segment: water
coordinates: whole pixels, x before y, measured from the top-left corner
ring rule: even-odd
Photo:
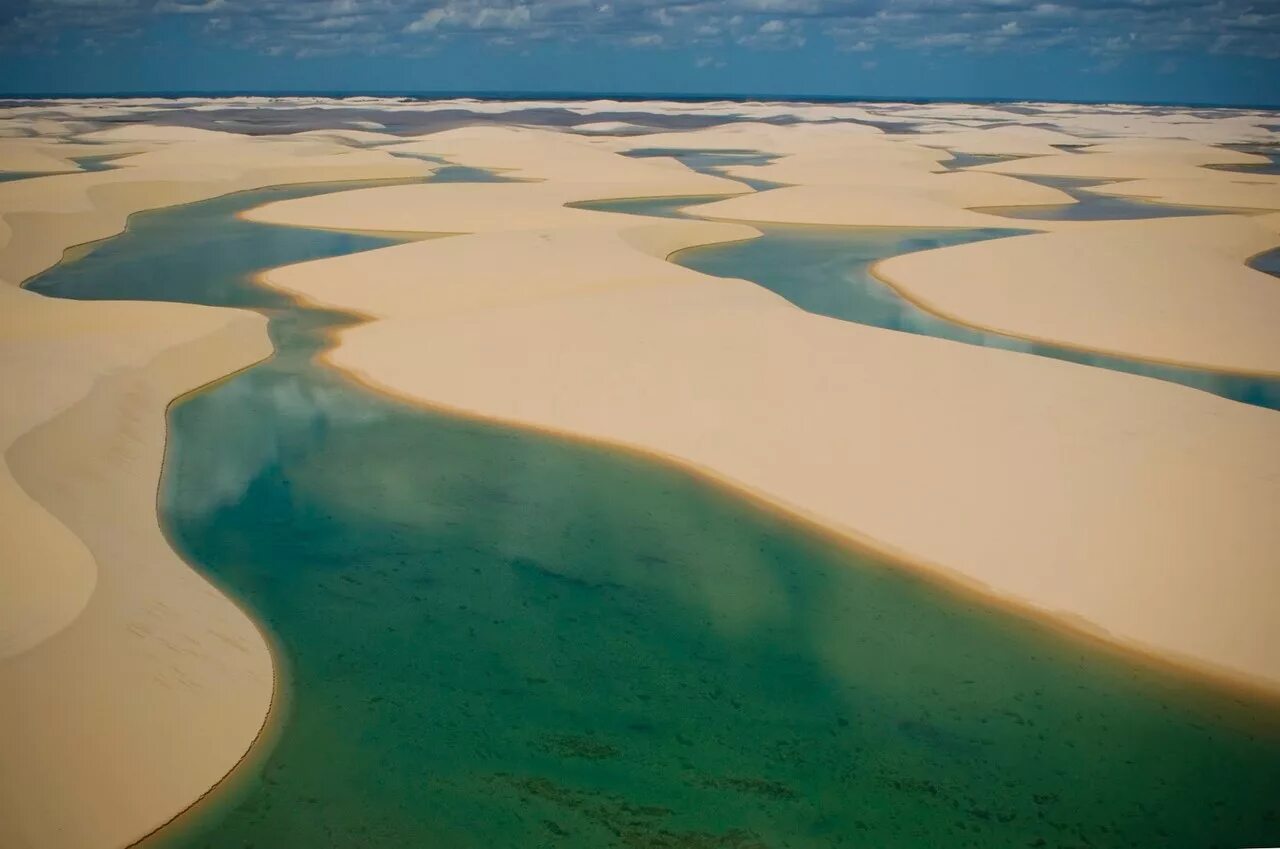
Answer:
[[[1276,708],[1202,686],[951,594],[905,570],[839,545],[683,472],[621,453],[420,410],[368,392],[314,362],[328,332],[348,318],[300,307],[251,283],[250,265],[368,249],[380,239],[238,222],[235,211],[307,189],[256,192],[133,217],[130,232],[33,281],[46,294],[256,305],[268,313],[279,356],[175,403],[159,509],[174,546],[242,603],[275,635],[284,657],[286,708],[276,742],[236,788],[214,793],[198,818],[177,824],[149,843],[170,847],[625,847],[735,847],[1245,846],[1280,841],[1280,732]]]
[[[1250,267],[1280,278],[1280,248],[1276,248],[1253,257],[1248,263]]]
[[[1021,232],[1001,229],[949,229],[853,227],[839,228],[753,224],[764,235],[753,240],[693,248],[676,253],[668,260],[697,271],[719,277],[748,279],[811,312],[862,324],[1041,356],[1174,382],[1256,406],[1280,410],[1280,379],[1179,367],[1072,349],[969,328],[918,308],[871,274],[876,261],[897,255],[1015,235]],[[580,208],[662,217],[681,217],[680,209],[721,199],[712,195],[678,198],[634,199],[573,204]],[[1253,267],[1280,274],[1280,250],[1256,257]]]
[[[1059,189],[1075,199],[1077,203],[1036,206],[1016,206],[980,208],[976,211],[1013,218],[1032,220],[1068,220],[1079,221],[1124,220],[1191,216],[1223,213],[1222,209],[1169,204],[1138,198],[1103,195],[1085,191],[1086,187],[1099,185],[1105,181],[1075,178],[1019,175],[1020,179]]]
[[[352,188],[388,184],[396,181],[371,181],[341,185],[281,187],[221,197],[195,204],[131,216],[126,233],[96,244],[88,255],[77,261],[65,262],[29,280],[25,287],[40,293],[86,300],[164,300],[271,310],[292,309],[290,298],[250,284],[247,278],[253,272],[312,259],[342,255],[389,245],[403,240],[254,223],[236,217],[236,212],[270,202]]]
[[[1280,175],[1280,148],[1274,145],[1229,145],[1234,149],[1267,157],[1270,162],[1247,165],[1212,165],[1204,166],[1213,169],[1249,175]]]
[[[978,154],[950,151],[952,159],[939,163],[949,170],[960,170],[981,165],[1014,160],[1022,157],[1010,155]]]
[[[111,170],[117,167],[113,161],[129,154],[112,154],[110,155],[96,155],[71,158],[80,166],[80,173]],[[0,172],[0,183],[37,177],[52,176],[60,172],[34,172],[13,171],[11,172]],[[61,172],[62,173],[78,173],[74,172]]]
[[[638,148],[622,152],[625,155],[638,158],[665,157],[677,159],[692,170],[713,176],[728,177],[724,170],[727,166],[752,166],[767,165],[778,159],[778,155],[760,151],[740,149],[703,150],[674,148]],[[739,176],[729,177],[757,191],[764,191],[786,185],[778,182]]]

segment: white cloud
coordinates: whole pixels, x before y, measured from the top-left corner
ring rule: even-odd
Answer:
[[[216,12],[228,8],[227,0],[205,0],[205,2],[192,4],[176,2],[165,0],[156,6],[156,11],[184,14],[203,14]]]
[[[409,33],[430,32],[445,29],[454,29],[478,31],[491,31],[514,30],[526,28],[532,23],[532,15],[529,5],[496,6],[473,2],[451,2],[444,6],[431,9],[408,25],[404,30]]]

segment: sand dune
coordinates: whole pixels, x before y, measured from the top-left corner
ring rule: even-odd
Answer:
[[[890,259],[877,266],[878,275],[927,309],[963,323],[1017,336],[1137,358],[1226,371],[1280,374],[1280,339],[1275,330],[1280,317],[1280,286],[1273,277],[1245,266],[1246,258],[1280,244],[1275,233],[1244,216],[1208,216],[1091,223],[1074,230],[943,248]]]
[[[239,759],[262,725],[273,688],[271,659],[256,627],[173,553],[157,524],[154,499],[164,443],[164,408],[174,396],[270,354],[264,319],[253,314],[169,304],[64,303],[7,288],[0,289],[6,323],[0,346],[8,397],[5,409],[5,472],[0,484],[7,520],[24,532],[5,536],[0,617],[6,624],[0,671],[0,746],[0,844],[10,848],[125,846],[176,814],[218,781]]]

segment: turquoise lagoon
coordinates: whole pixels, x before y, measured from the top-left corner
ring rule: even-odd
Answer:
[[[233,214],[266,201],[325,189],[260,191],[132,217],[129,232],[31,281],[35,290],[68,297],[161,299],[253,307],[268,313],[279,356],[175,402],[159,511],[175,548],[255,616],[279,646],[285,698],[274,739],[235,782],[148,843],[168,847],[476,847],[689,847],[1236,847],[1280,842],[1280,725],[1275,706],[1205,685],[958,595],[908,570],[841,544],[673,467],[593,446],[417,409],[371,393],[314,362],[326,331],[351,319],[305,308],[250,281],[257,268],[377,247],[384,239],[246,223]]]
[[[879,260],[906,253],[1016,235],[1026,231],[999,229],[938,229],[878,227],[830,227],[775,225],[751,222],[764,235],[752,240],[692,248],[673,254],[670,261],[710,275],[751,280],[811,312],[863,324],[942,338],[964,343],[1021,352],[1175,382],[1235,400],[1272,409],[1280,409],[1280,379],[1179,367],[1067,348],[969,328],[920,309],[874,276],[873,267]],[[681,198],[644,198],[574,203],[579,208],[658,217],[684,217],[680,210],[721,199],[715,196],[693,196]],[[1081,216],[1094,209],[1104,221],[1116,208],[1111,200],[1081,192]],[[1280,250],[1258,256],[1251,264],[1261,270],[1280,275]],[[1141,207],[1158,207],[1154,204],[1135,203]]]

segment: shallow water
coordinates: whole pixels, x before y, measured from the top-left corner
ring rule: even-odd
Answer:
[[[1018,175],[1019,179],[1058,189],[1075,199],[1076,203],[1035,206],[980,207],[977,211],[1012,218],[1031,220],[1063,220],[1082,221],[1127,220],[1221,214],[1221,209],[1169,204],[1137,198],[1104,195],[1086,191],[1086,187],[1099,185],[1105,182],[1100,180],[1028,175]]]
[[[1231,145],[1235,149],[1267,157],[1270,162],[1247,165],[1212,165],[1204,166],[1213,169],[1249,175],[1280,175],[1280,148],[1274,145]]]
[[[300,308],[250,283],[250,266],[371,248],[383,240],[240,222],[232,214],[295,190],[257,192],[133,217],[130,232],[34,281],[47,294],[259,305],[269,313],[280,356],[174,403],[161,513],[175,547],[259,617],[285,654],[287,708],[276,743],[234,792],[214,793],[198,821],[169,828],[150,843],[186,847],[661,847],[1244,846],[1280,841],[1280,737],[1275,706],[1245,702],[942,591],[926,579],[831,543],[678,470],[599,448],[414,409],[368,392],[312,361],[339,315]]]
[[[636,148],[623,152],[624,155],[639,158],[663,157],[676,159],[692,170],[714,176],[729,177],[757,191],[764,191],[786,185],[779,182],[747,177],[731,176],[724,171],[726,167],[738,165],[767,165],[778,159],[778,155],[755,150],[704,150],[673,148]]]
[[[109,170],[118,166],[112,165],[112,161],[122,155],[111,155],[109,156],[95,156],[77,157],[72,159],[82,168],[80,173]],[[14,171],[0,171],[0,183],[37,177],[52,176],[58,172],[39,171],[34,172]],[[78,173],[73,171],[68,173]]]
[[[949,170],[960,170],[976,166],[1014,160],[1022,157],[1011,155],[983,154],[975,154],[959,152],[951,152],[952,159],[938,163]]]
[[[918,308],[872,275],[871,269],[880,259],[918,251],[1014,235],[1021,231],[993,229],[946,229],[857,227],[837,228],[786,226],[751,223],[764,234],[758,239],[689,249],[675,254],[669,260],[705,274],[753,281],[811,312],[853,322],[972,344],[1021,352],[1170,381],[1257,406],[1280,410],[1280,379],[1230,374],[1158,364],[1128,358],[1091,353],[968,328]],[[715,197],[693,197],[602,201],[574,204],[580,208],[664,217],[681,217],[680,209],[720,199]],[[1280,273],[1279,250],[1254,259],[1253,267]]]

